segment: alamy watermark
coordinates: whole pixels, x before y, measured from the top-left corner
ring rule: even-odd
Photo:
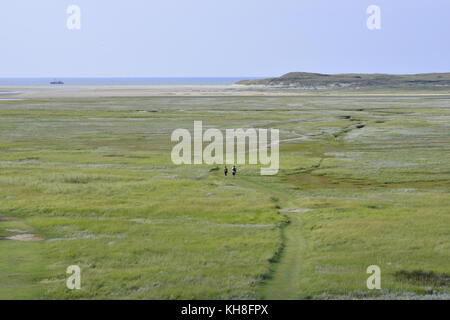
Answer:
[[[67,7],[66,12],[69,16],[66,21],[66,25],[69,30],[81,30],[81,9],[79,5],[72,4]],[[366,21],[366,25],[369,30],[381,30],[381,8],[377,5],[371,5],[367,7],[366,12],[369,16]]]
[[[379,6],[375,5],[371,5],[367,8],[366,13],[370,15],[367,20],[366,24],[368,29],[371,30],[380,30],[381,28],[381,9]]]
[[[172,162],[177,165],[186,164],[259,164],[263,166],[260,170],[261,175],[274,175],[278,173],[279,167],[279,129],[270,129],[270,143],[269,141],[269,129],[226,129],[224,134],[220,129],[210,128],[203,132],[203,125],[202,121],[194,121],[194,126],[193,137],[189,130],[180,128],[173,131],[171,138],[171,142],[178,142],[173,148],[171,154]],[[208,145],[203,149],[205,141]]]
[[[72,265],[67,267],[66,272],[66,273],[71,275],[67,278],[66,284],[67,288],[71,290],[80,290],[81,288],[81,268],[77,265]]]
[[[381,270],[379,266],[375,265],[372,265],[367,268],[366,273],[371,274],[368,278],[366,282],[367,288],[370,290],[377,289],[381,289]]]
[[[81,8],[77,5],[69,5],[66,10],[67,14],[69,14],[69,17],[67,18],[66,25],[69,30],[80,30],[81,28]]]

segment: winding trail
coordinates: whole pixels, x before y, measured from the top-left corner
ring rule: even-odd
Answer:
[[[250,177],[244,177],[240,176],[239,182],[241,185],[254,188],[266,193],[270,196],[274,196],[278,198],[282,201],[284,207],[289,208],[280,210],[280,213],[284,214],[289,220],[289,224],[281,230],[283,239],[283,248],[279,260],[272,265],[272,272],[271,277],[262,284],[259,289],[259,295],[264,299],[280,300],[282,299],[291,300],[299,298],[301,273],[300,263],[302,250],[305,244],[301,231],[301,215],[310,209],[302,208],[297,208],[293,205],[294,195],[285,190],[281,190],[271,185],[265,185],[257,182]]]
[[[301,270],[300,266],[302,246],[304,243],[301,234],[301,224],[300,213],[289,213],[288,216],[290,224],[285,227],[283,231],[284,241],[284,247],[279,261],[274,266],[274,271],[271,278],[261,286],[260,292],[262,297],[265,299],[276,300],[287,300],[298,299],[298,294],[300,290],[300,284]]]

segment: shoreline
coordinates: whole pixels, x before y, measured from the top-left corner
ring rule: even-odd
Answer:
[[[438,96],[436,97],[450,96],[450,91],[410,90],[384,90],[380,89],[371,91],[344,91],[309,90],[278,88],[270,88],[258,85],[251,86],[245,85],[181,85],[93,85],[35,86],[0,86],[0,96],[3,100],[22,99],[22,100],[89,99],[140,98],[167,97],[384,97],[427,97]]]

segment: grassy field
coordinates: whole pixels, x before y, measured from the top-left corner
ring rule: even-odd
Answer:
[[[0,298],[63,299],[249,299],[263,298],[286,299],[356,298],[376,297],[389,298],[450,298],[450,97],[360,97],[170,97],[108,100],[0,101]],[[289,140],[280,146],[280,173],[275,176],[259,176],[259,166],[240,166],[237,178],[225,177],[211,165],[174,166],[171,161],[171,132],[177,128],[192,129],[194,120],[202,120],[205,128],[280,128],[281,139]],[[82,270],[82,290],[66,289],[66,267],[78,264]],[[366,267],[377,264],[382,270],[382,290],[367,290]]]

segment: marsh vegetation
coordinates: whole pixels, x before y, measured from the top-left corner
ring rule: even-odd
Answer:
[[[411,96],[397,97],[170,97],[45,101],[0,101],[0,298],[101,299],[181,299],[336,298],[449,296],[450,250],[450,96]],[[280,170],[277,176],[259,176],[259,166],[241,166],[236,179],[225,178],[215,165],[196,165],[176,166],[171,161],[170,133],[176,128],[191,128],[194,120],[202,120],[205,126],[217,128],[279,128],[283,142],[280,146]],[[65,288],[66,267],[78,264],[82,270],[82,290],[71,291]],[[377,264],[382,270],[382,291],[371,291],[366,288],[366,267]],[[30,242],[11,237],[21,234],[34,235]]]

